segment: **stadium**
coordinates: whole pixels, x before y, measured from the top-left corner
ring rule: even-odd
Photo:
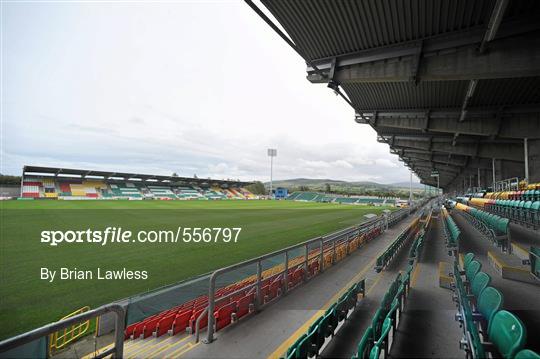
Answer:
[[[36,142],[37,152],[30,151],[24,134],[13,134],[22,147],[19,157],[40,159],[45,165],[21,165],[19,183],[1,184],[1,257],[0,358],[483,358],[540,359],[540,3],[534,0],[404,1],[383,0],[313,1],[244,0],[236,20],[248,13],[251,26],[264,26],[266,34],[258,43],[272,38],[304,65],[307,82],[328,88],[325,93],[297,90],[310,107],[323,107],[322,97],[331,96],[351,110],[350,128],[366,128],[411,173],[406,194],[358,189],[365,182],[321,182],[324,186],[272,186],[274,148],[270,150],[270,182],[262,184],[256,177],[258,163],[247,158],[237,160],[246,166],[212,165],[208,176],[163,175],[153,164],[174,158],[195,148],[197,161],[202,161],[201,139],[186,129],[197,145],[182,140],[180,133],[171,146],[166,134],[175,132],[169,122],[151,146],[124,134],[141,124],[151,138],[160,124],[137,119],[107,130],[128,154],[115,170],[107,161],[116,155],[106,147],[105,156],[94,146],[86,155],[110,165],[63,166],[78,152],[74,146],[55,153],[52,136],[48,147]],[[374,173],[381,160],[322,161],[329,154],[308,152],[289,173],[302,172],[301,164],[313,165],[318,170],[364,166]],[[231,147],[218,143],[213,134],[227,137],[224,131],[202,126],[215,151],[230,158]],[[281,142],[322,141],[305,131],[295,132]],[[157,158],[142,151],[131,153],[127,142],[158,148]],[[257,86],[265,100],[274,101],[264,87],[266,72],[258,72]],[[76,130],[92,139],[102,129],[79,126]],[[189,83],[194,72],[179,59],[175,60]],[[183,36],[215,39],[201,30]],[[383,176],[392,177],[397,167],[384,167]],[[413,173],[424,189],[413,192]],[[236,133],[246,124],[226,123]],[[241,135],[228,141],[247,142]],[[242,56],[231,51],[225,58]],[[279,67],[282,60],[269,58]]]

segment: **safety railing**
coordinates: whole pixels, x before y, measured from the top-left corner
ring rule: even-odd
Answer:
[[[196,321],[195,335],[197,341],[200,334],[200,325],[203,317],[207,315],[207,333],[205,343],[211,343],[214,339],[214,328],[215,320],[214,313],[216,305],[226,300],[236,293],[232,293],[216,298],[216,285],[217,279],[227,273],[249,266],[256,265],[256,281],[250,286],[256,288],[254,306],[256,311],[260,310],[264,303],[261,293],[262,276],[263,274],[262,265],[263,261],[280,255],[285,256],[284,269],[276,275],[284,274],[284,280],[283,293],[288,292],[288,287],[287,283],[289,270],[289,252],[302,249],[303,262],[294,266],[294,268],[304,268],[306,274],[308,271],[309,262],[317,258],[319,262],[318,267],[320,272],[324,271],[324,256],[329,250],[333,252],[333,258],[336,258],[337,249],[339,244],[348,243],[353,239],[378,227],[382,231],[387,227],[392,225],[404,217],[409,213],[409,209],[402,209],[383,216],[379,216],[362,224],[344,229],[323,237],[318,237],[271,253],[217,270],[211,276],[209,281],[208,306],[199,316]],[[424,203],[419,203],[414,206],[415,209]]]
[[[60,331],[55,332],[50,335],[49,346],[49,355],[52,355],[53,352],[64,348],[68,344],[85,335],[88,330],[90,326],[90,320],[85,320],[87,321],[77,323],[72,325],[71,327],[67,327]],[[90,310],[90,306],[85,306],[67,315],[60,319],[60,321],[64,320],[79,314],[87,312]]]
[[[107,313],[111,312],[116,314],[115,329],[115,339],[114,346],[98,354],[95,358],[102,358],[110,355],[114,358],[123,358],[125,309],[120,305],[116,304],[108,304],[95,309],[87,311],[59,321],[41,327],[0,342],[0,354],[41,338],[52,334],[78,324],[92,319]]]
[[[494,192],[498,192],[515,190],[519,190],[519,178],[515,177],[503,180],[494,183],[493,193]]]

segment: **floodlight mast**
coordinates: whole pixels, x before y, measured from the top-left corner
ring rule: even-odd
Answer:
[[[269,198],[272,198],[273,184],[273,158],[277,156],[277,149],[269,149],[268,148],[267,153],[270,158],[270,181]]]

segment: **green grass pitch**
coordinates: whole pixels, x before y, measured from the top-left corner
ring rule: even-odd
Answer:
[[[384,207],[374,207],[279,201],[24,201],[1,201],[0,206],[0,227],[1,273],[0,338],[5,338],[56,320],[68,313],[85,305],[94,307],[175,282],[278,249],[361,222],[365,213],[381,213]],[[121,227],[132,231],[158,229],[175,229],[179,227],[242,227],[238,243],[138,243],[97,245],[88,243],[61,244],[55,248],[40,242],[41,230],[102,230],[109,226]],[[148,280],[67,280],[50,283],[40,279],[40,267],[46,267],[57,270],[61,267],[96,270],[98,266],[105,270],[119,270],[123,268],[148,271]]]

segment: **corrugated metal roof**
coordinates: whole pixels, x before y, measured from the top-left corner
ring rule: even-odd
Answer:
[[[311,59],[340,55],[366,49],[390,45],[402,42],[423,39],[446,33],[468,29],[479,26],[486,26],[496,0],[479,0],[475,1],[465,0],[316,0],[304,1],[262,0],[263,3],[286,30],[292,39],[306,54]],[[519,7],[514,7],[515,12],[521,11]]]
[[[435,82],[422,82],[417,85],[411,82],[358,83],[342,84],[343,88],[357,109],[362,110],[376,110],[383,109],[387,110],[396,109],[456,108],[461,107],[468,85],[468,81],[437,81]]]
[[[307,60],[328,59],[360,51],[451,34],[457,37],[468,36],[461,31],[476,30],[481,34],[485,33],[497,1],[492,0],[287,0],[261,0],[285,30]],[[472,80],[424,81],[420,77],[418,85],[412,82],[363,82],[361,78],[340,84],[357,110],[436,109],[461,109]],[[540,77],[521,77],[479,80],[471,98],[467,103],[467,108],[540,104]],[[507,5],[502,22],[510,24],[528,23],[540,15],[540,0],[511,0]],[[525,26],[523,32],[532,31]],[[431,181],[429,177],[424,176],[424,180]]]
[[[478,82],[475,93],[470,102],[470,107],[481,106],[500,106],[522,104],[536,104],[540,103],[540,77],[530,77],[526,78],[518,78],[498,79],[482,80]]]

